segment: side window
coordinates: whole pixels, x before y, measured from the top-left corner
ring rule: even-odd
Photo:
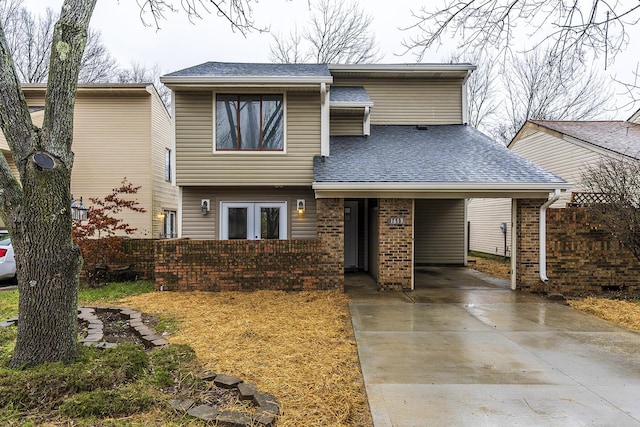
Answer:
[[[221,202],[221,217],[220,240],[246,239],[250,240],[267,239],[287,239],[287,202]]]
[[[283,95],[221,95],[216,96],[216,150],[221,151],[282,151],[284,147],[284,108]]]
[[[176,226],[176,211],[164,210],[164,238],[173,238],[177,237]]]
[[[170,182],[172,181],[172,150],[166,147],[165,152],[165,181]]]

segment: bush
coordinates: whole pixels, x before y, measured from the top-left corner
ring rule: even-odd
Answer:
[[[135,383],[126,385],[116,389],[110,390],[101,389],[88,392],[79,393],[64,401],[60,406],[60,410],[62,414],[72,417],[88,417],[92,416],[103,417],[109,417],[126,416],[141,412],[148,410],[161,401],[161,397],[156,393],[150,391],[139,384]]]

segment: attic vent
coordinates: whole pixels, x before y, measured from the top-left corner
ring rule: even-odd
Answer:
[[[426,125],[417,125],[416,128],[418,130],[428,130],[428,126]]]

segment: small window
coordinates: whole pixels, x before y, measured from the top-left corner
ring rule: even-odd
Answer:
[[[165,181],[170,182],[172,181],[172,150],[168,148],[166,148],[165,153]]]
[[[246,239],[250,240],[267,239],[287,239],[287,217],[286,202],[221,202],[221,219],[220,240]]]
[[[284,150],[284,108],[282,95],[218,95],[216,99],[216,150],[279,151]]]

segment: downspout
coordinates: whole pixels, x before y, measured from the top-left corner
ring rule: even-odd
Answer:
[[[539,228],[539,268],[540,280],[545,283],[549,280],[546,274],[546,211],[548,207],[559,199],[560,195],[560,189],[555,189],[553,196],[540,207]]]
[[[329,110],[329,89],[324,81],[320,86],[321,104],[321,156],[329,156],[330,152],[329,127],[329,121],[330,117]]]

